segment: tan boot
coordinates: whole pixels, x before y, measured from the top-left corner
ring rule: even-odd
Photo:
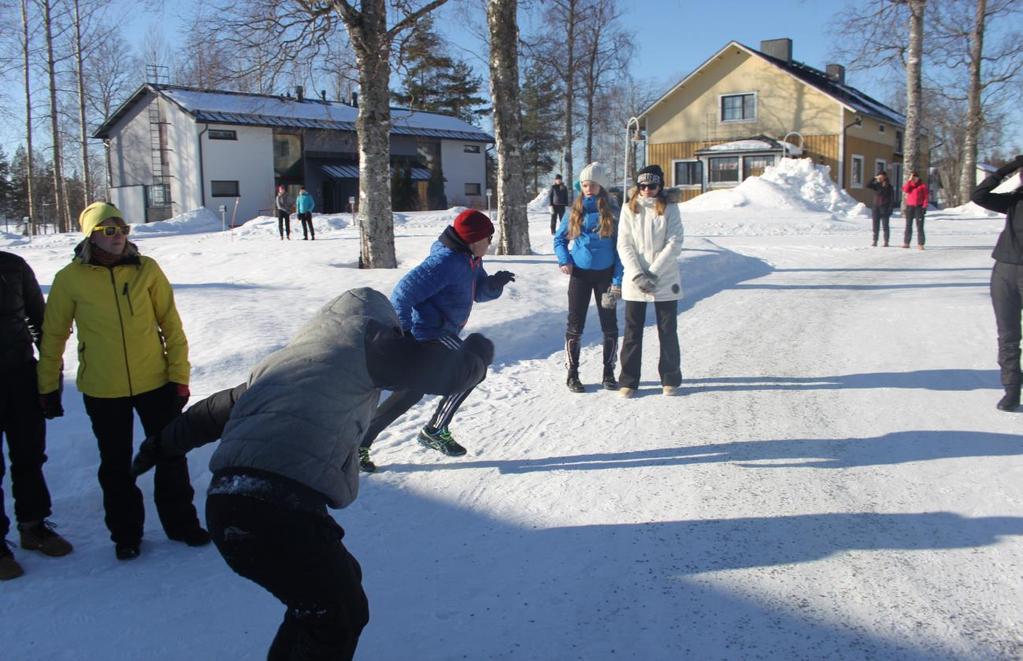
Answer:
[[[626,387],[620,387],[618,391],[622,398],[632,398],[635,392],[635,389]]]
[[[61,536],[53,530],[53,524],[45,520],[31,523],[19,523],[18,527],[20,534],[21,547],[30,550],[35,550],[52,557],[60,557],[71,553],[73,546]]]
[[[677,396],[679,388],[678,387],[667,385],[662,386],[662,391],[665,396]]]

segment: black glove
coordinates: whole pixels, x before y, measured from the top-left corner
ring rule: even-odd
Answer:
[[[997,170],[995,171],[995,175],[1001,177],[1005,177],[1013,173],[1017,170],[1023,168],[1023,154],[1016,156],[1013,160],[1007,163]]]
[[[510,282],[515,282],[515,276],[512,272],[501,270],[489,277],[494,285],[495,286],[502,288]]]
[[[495,350],[494,344],[486,337],[478,333],[472,333],[463,341],[463,347],[465,350],[473,353],[480,357],[488,367],[493,362]]]
[[[152,468],[163,458],[159,448],[159,436],[152,437],[148,437],[141,443],[138,451],[132,463],[131,472],[134,477],[138,477]]]
[[[52,419],[63,416],[64,412],[61,401],[61,391],[57,390],[52,392],[40,395],[39,400],[40,406],[46,419]]]
[[[657,278],[654,276],[644,271],[642,271],[634,276],[633,275],[633,280],[638,288],[643,292],[650,294],[655,291]]]

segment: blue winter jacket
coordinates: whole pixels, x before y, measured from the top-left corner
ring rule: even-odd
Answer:
[[[411,330],[416,340],[425,341],[448,335],[457,336],[468,320],[474,301],[483,302],[499,298],[504,287],[496,285],[484,269],[481,258],[474,257],[468,247],[449,225],[432,246],[430,255],[421,263],[408,272],[396,285],[391,296],[391,302],[398,316],[403,330]]]
[[[553,246],[559,265],[570,264],[577,268],[592,270],[602,270],[614,266],[612,284],[620,285],[622,281],[623,267],[616,250],[617,230],[609,237],[601,237],[599,233],[599,213],[596,196],[583,197],[583,208],[584,216],[581,234],[570,242],[567,236],[572,207],[566,210],[553,240]]]
[[[296,199],[296,211],[299,213],[311,213],[315,207],[314,201],[311,195],[306,191],[304,191],[299,193]]]

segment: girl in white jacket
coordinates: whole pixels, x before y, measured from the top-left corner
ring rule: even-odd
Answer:
[[[668,203],[663,186],[664,176],[660,166],[651,165],[638,172],[637,185],[621,213],[617,249],[624,268],[621,297],[625,302],[625,331],[621,357],[620,391],[623,397],[631,397],[639,386],[643,332],[648,302],[654,302],[660,351],[658,369],[664,395],[675,395],[681,383],[681,361],[677,330],[678,301],[682,295],[678,261],[683,241],[683,230],[678,205]]]

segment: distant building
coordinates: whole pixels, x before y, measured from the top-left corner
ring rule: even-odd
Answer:
[[[350,212],[348,198],[358,198],[358,153],[355,126],[358,109],[353,105],[303,97],[302,88],[295,88],[295,96],[274,96],[198,89],[146,82],[99,127],[92,137],[105,140],[110,186],[109,197],[132,222],[161,220],[194,208],[207,207],[215,212],[224,204],[230,223],[237,199],[237,222],[271,212],[276,185],[286,185],[293,198],[301,184],[315,196],[318,212]],[[441,114],[392,108],[391,168],[409,172],[424,205],[431,168],[442,168],[448,205],[484,206],[486,185],[485,149],[494,139],[476,127],[457,118]]]
[[[791,39],[763,40],[758,51],[733,40],[641,113],[639,119],[646,132],[646,163],[661,165],[671,186],[679,188],[681,199],[689,199],[709,190],[735,186],[748,177],[762,173],[765,168],[784,156],[810,157],[818,164],[828,165],[834,181],[859,201],[870,202],[873,192],[864,187],[880,169],[888,172],[893,182],[901,182],[905,116],[845,83],[845,67],[830,63],[824,72],[793,60]],[[921,170],[927,172],[926,150]]]

